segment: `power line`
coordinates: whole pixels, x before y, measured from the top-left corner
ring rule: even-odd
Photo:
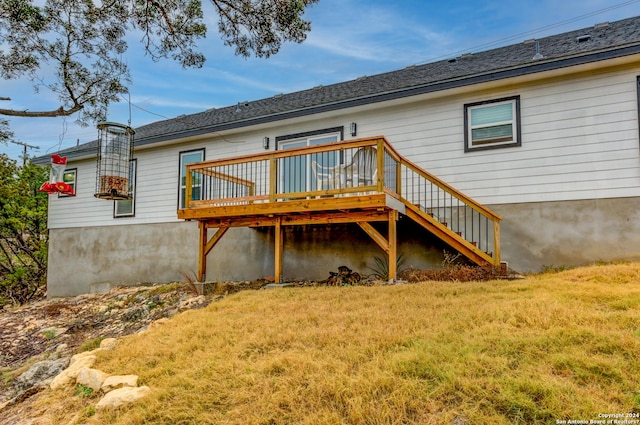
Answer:
[[[138,109],[145,112],[168,120],[172,119],[192,127],[195,128],[199,128],[202,126],[185,118],[187,117],[180,116],[173,118],[167,117],[163,115],[150,111],[133,103],[129,100],[126,99],[121,95],[122,98],[129,103],[130,106],[133,106]],[[224,142],[233,144],[236,143],[244,143],[242,142],[233,142],[229,140],[222,134],[214,131],[213,133],[219,136]]]
[[[37,146],[32,145],[22,142],[17,141],[13,141],[9,140],[10,143],[23,146],[23,166],[26,166],[26,162],[28,157],[27,154],[27,149],[33,149],[37,150],[41,149]]]

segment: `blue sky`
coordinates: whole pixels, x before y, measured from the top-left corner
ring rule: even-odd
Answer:
[[[131,68],[132,82],[130,86],[132,128],[163,119],[271,96],[339,82],[460,55],[590,26],[599,23],[640,15],[640,0],[456,0],[452,1],[420,0],[387,1],[383,0],[322,0],[307,10],[306,17],[312,21],[312,30],[303,44],[285,44],[278,54],[268,59],[236,57],[232,48],[223,45],[216,30],[217,17],[207,1],[202,2],[208,12],[209,34],[200,44],[208,60],[203,68],[186,70],[169,60],[154,62],[143,54],[136,35],[129,37],[129,49],[126,58]],[[98,136],[95,126],[82,128],[70,118],[10,119],[17,141],[39,146],[39,150],[30,150],[30,154],[43,155],[93,140]],[[0,96],[13,98],[11,102],[2,102],[2,107],[39,109],[59,107],[55,99],[43,90],[37,96],[28,80],[0,81]],[[124,101],[109,108],[108,120],[126,123],[129,119],[129,105]],[[0,152],[18,160],[22,147],[0,145]]]

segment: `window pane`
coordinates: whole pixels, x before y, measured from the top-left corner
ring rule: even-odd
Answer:
[[[204,149],[199,151],[184,153],[180,155],[180,174],[179,178],[180,184],[180,197],[179,208],[185,208],[186,187],[185,189],[186,183],[187,165],[194,163],[204,161]],[[192,186],[192,200],[199,200],[201,195],[201,190],[200,188],[202,183],[200,174],[193,175]]]
[[[491,106],[487,106],[471,109],[471,125],[474,126],[482,125],[513,120],[513,113],[512,102],[508,103]]]
[[[62,177],[62,181],[70,186],[74,193],[76,192],[76,177],[77,177],[76,173],[77,169],[68,169],[63,172]],[[58,193],[58,197],[65,197],[72,196],[68,194]]]
[[[134,216],[134,206],[136,178],[136,173],[137,161],[133,158],[129,163],[129,174],[130,176],[128,188],[128,193],[131,199],[127,200],[121,200],[115,201],[115,217],[128,216]]]
[[[475,144],[480,143],[483,141],[487,142],[500,141],[504,141],[513,140],[512,124],[505,125],[495,126],[489,127],[485,127],[472,130],[472,143]]]
[[[63,182],[74,185],[73,184],[75,183],[75,171],[65,171],[63,175]]]
[[[478,149],[485,149],[517,146],[521,146],[520,133],[520,96],[515,96],[491,101],[479,102],[465,105],[465,152]]]
[[[324,136],[326,137],[322,137],[309,140],[309,145],[318,145],[322,144],[333,143],[338,141],[338,136]]]
[[[121,201],[116,201],[116,215],[128,215],[132,214],[133,210],[133,200],[119,200]]]
[[[200,162],[203,160],[203,152],[195,152],[193,153],[187,153],[182,155],[181,158],[182,165],[181,168],[181,183],[183,186],[186,182],[186,166],[191,163]]]
[[[307,146],[307,142],[308,141],[304,140],[303,141],[291,142],[285,142],[281,143],[280,148],[280,149],[284,150],[286,149],[290,149],[302,147],[306,147]]]

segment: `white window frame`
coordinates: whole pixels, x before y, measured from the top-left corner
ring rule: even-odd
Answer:
[[[72,187],[74,195],[58,193],[58,198],[75,196],[76,192],[77,174],[77,168],[72,168],[70,169],[65,169],[63,173],[63,182],[68,184]],[[68,180],[67,181],[66,176],[71,174],[73,175],[73,179],[72,180]]]
[[[183,174],[183,170],[185,170],[186,165],[197,162],[201,162],[205,160],[205,148],[200,148],[187,151],[183,151],[179,153],[179,169],[178,192],[178,208],[181,209],[185,208],[185,201],[183,193],[186,194],[186,174]],[[195,161],[191,161],[187,163],[184,162],[184,158],[188,155],[198,154],[196,153],[200,153],[200,159]],[[192,187],[199,187],[201,196],[203,188],[201,179],[201,185],[194,184]],[[185,178],[185,184],[182,183]]]
[[[520,107],[520,95],[487,101],[465,104],[464,107],[465,152],[499,148],[521,146]],[[499,106],[499,105],[510,104],[512,109],[512,116],[511,120],[499,121],[477,125],[472,125],[471,119],[473,111],[485,108]],[[473,130],[495,127],[505,125],[511,125],[512,130],[510,137],[501,137],[494,140],[490,139],[486,139],[479,141],[473,141]]]
[[[131,159],[129,164],[130,168],[130,175],[128,193],[131,198],[130,200],[118,200],[114,201],[114,212],[113,214],[114,218],[127,217],[135,217],[135,200],[137,173],[137,159]],[[123,206],[130,202],[131,207],[130,211],[123,212],[119,211],[119,207]]]

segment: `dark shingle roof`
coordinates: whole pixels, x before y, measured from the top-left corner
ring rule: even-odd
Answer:
[[[393,99],[521,75],[640,53],[640,16],[538,39],[539,49],[543,59],[533,59],[536,52],[536,42],[532,40],[477,53],[463,55],[457,58],[408,67],[403,69],[288,94],[277,95],[272,97],[156,122],[136,128],[135,142],[137,146],[256,124]],[[60,152],[72,158],[95,153],[97,142],[91,142]],[[47,162],[49,157],[40,157],[37,162]]]

